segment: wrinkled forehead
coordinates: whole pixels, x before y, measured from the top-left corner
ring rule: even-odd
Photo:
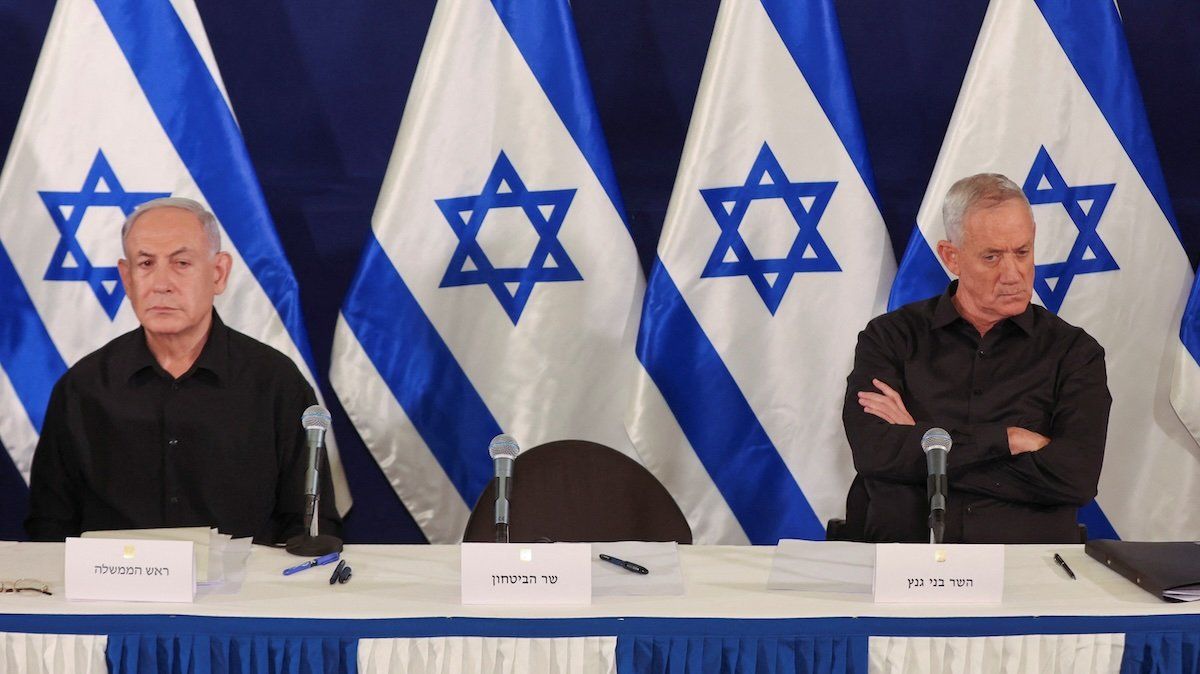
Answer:
[[[972,206],[965,216],[963,222],[963,236],[966,241],[990,241],[1015,243],[1027,241],[1032,244],[1036,229],[1031,207],[1023,200],[1015,198],[998,200],[984,200]]]
[[[203,223],[196,214],[182,208],[170,206],[163,206],[149,209],[139,214],[131,223],[122,243],[126,254],[138,252],[130,248],[134,244],[140,249],[148,245],[158,248],[173,248],[185,247],[206,250],[210,248],[207,233]]]

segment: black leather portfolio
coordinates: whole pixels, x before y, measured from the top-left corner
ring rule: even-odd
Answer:
[[[1138,542],[1098,539],[1089,541],[1084,545],[1087,554],[1145,590],[1167,601],[1191,601],[1200,599],[1200,542]]]

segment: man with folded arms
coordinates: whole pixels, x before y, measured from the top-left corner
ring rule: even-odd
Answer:
[[[939,241],[936,254],[956,277],[942,295],[906,306],[872,320],[860,335],[844,401],[843,421],[861,483],[869,498],[864,526],[865,540],[877,542],[929,542],[927,469],[920,439],[932,427],[946,428],[954,442],[947,459],[949,490],[945,521],[945,541],[973,543],[1078,543],[1077,509],[1094,499],[1102,464],[1111,399],[1107,386],[1103,348],[1090,335],[1032,302],[1035,228],[1031,207],[1020,187],[1000,174],[980,174],[957,181],[947,193],[942,211],[948,240]]]
[[[225,326],[213,306],[215,296],[224,291],[232,267],[232,256],[220,250],[220,232],[215,217],[194,200],[167,197],[142,204],[125,222],[121,234],[125,258],[119,261],[120,276],[141,327],[115,339],[73,365],[54,387],[33,461],[31,479],[31,513],[25,525],[32,540],[59,540],[91,530],[194,526],[214,526],[229,534],[272,545],[302,531],[307,450],[300,414],[316,401],[313,390],[287,355]],[[341,532],[326,465],[322,470],[321,533]]]

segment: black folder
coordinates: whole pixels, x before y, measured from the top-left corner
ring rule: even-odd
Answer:
[[[1200,542],[1136,542],[1098,539],[1089,541],[1084,545],[1087,554],[1143,589],[1167,601],[1175,602],[1200,600]]]

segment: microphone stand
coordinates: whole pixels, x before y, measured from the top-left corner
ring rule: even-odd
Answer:
[[[946,495],[946,477],[944,473],[940,475],[929,475],[928,480],[928,488],[930,503],[930,510],[928,518],[928,524],[930,531],[930,543],[939,544],[944,542]]]
[[[343,540],[331,535],[323,535],[319,534],[320,503],[321,499],[319,473],[323,461],[325,448],[322,434],[316,434],[314,430],[309,429],[310,438],[316,440],[316,449],[311,458],[312,463],[309,467],[313,493],[306,495],[304,519],[304,532],[289,539],[286,543],[286,551],[294,555],[308,557],[318,557],[343,550]]]

